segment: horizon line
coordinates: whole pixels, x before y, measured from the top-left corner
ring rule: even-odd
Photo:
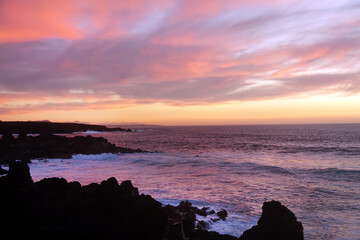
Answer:
[[[40,122],[63,123],[68,123],[96,125],[115,126],[115,125],[128,126],[159,126],[163,127],[192,126],[267,126],[290,125],[345,125],[360,124],[360,122],[314,122],[292,123],[238,123],[240,124],[234,123],[231,124],[227,123],[217,123],[211,124],[207,123],[201,124],[190,124],[192,123],[186,124],[187,123],[181,124],[171,124],[149,123],[135,123],[137,122],[131,123],[105,123],[101,122],[97,123],[82,121],[62,121],[40,120],[12,120],[14,121],[2,120],[0,118],[0,122]]]

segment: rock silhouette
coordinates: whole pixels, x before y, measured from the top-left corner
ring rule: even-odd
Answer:
[[[221,220],[225,221],[228,215],[227,211],[223,209],[224,210],[219,211],[217,214],[217,215]]]
[[[283,206],[280,202],[276,201],[272,201],[270,202],[264,202],[262,209],[262,215],[258,221],[258,225],[253,227],[249,230],[245,231],[239,239],[242,240],[302,240],[304,239],[302,223],[298,221],[294,213],[291,212],[287,207]]]
[[[8,175],[0,177],[0,225],[1,239],[98,239],[157,240],[234,240],[238,238],[204,230],[207,225],[200,221],[197,223],[205,227],[195,228],[196,215],[215,214],[213,210],[206,208],[199,209],[195,207],[188,201],[181,202],[178,206],[167,205],[163,207],[160,203],[148,195],[140,194],[137,188],[133,186],[130,180],[124,181],[120,184],[112,177],[99,183],[94,183],[84,186],[77,182],[68,182],[63,178],[46,178],[34,183],[31,178],[28,165],[22,161],[12,161],[9,165]],[[253,239],[289,239],[303,239],[301,223],[296,221],[295,215],[289,210],[278,202],[266,202],[263,207],[263,213],[256,226],[245,232],[239,239]],[[220,215],[225,215],[225,210]]]
[[[146,152],[142,150],[118,147],[102,137],[82,136],[69,137],[54,135],[50,133],[46,133],[38,136],[27,136],[24,134],[20,134],[18,138],[14,138],[11,134],[5,134],[0,140],[0,164],[9,163],[14,160],[22,160],[29,163],[31,159],[42,158],[70,158],[74,154],[89,154],[112,153],[125,153]]]
[[[101,125],[95,125],[75,123],[55,123],[48,121],[0,121],[0,134],[45,134],[49,133],[53,134],[58,133],[69,133],[91,131],[107,132],[116,131],[124,131],[131,132],[131,129],[127,129],[116,127],[118,128],[109,128],[105,126]]]
[[[10,184],[15,185],[19,185],[26,184],[34,182],[33,181],[30,174],[30,169],[28,165],[25,162],[21,161],[11,161],[9,167],[9,171],[7,177]]]
[[[9,174],[0,178],[0,215],[0,230],[2,239],[25,239],[33,237],[39,239],[66,239],[131,239],[140,240],[153,239],[159,240],[164,239],[173,240],[178,239],[182,240],[189,239],[196,232],[195,225],[196,217],[195,212],[200,210],[192,206],[190,202],[183,202],[175,207],[168,205],[164,207],[149,195],[140,194],[128,179],[120,184],[113,177],[103,181],[99,184],[95,183],[84,186],[77,182],[68,182],[63,178],[46,178],[34,183],[31,178],[28,165],[22,161],[12,161],[9,165]],[[198,236],[205,236],[203,232],[194,239],[207,239]]]

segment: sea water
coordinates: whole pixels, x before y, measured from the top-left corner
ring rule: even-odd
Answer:
[[[184,127],[134,126],[136,132],[92,133],[93,136],[101,136],[120,146],[147,150],[153,153],[81,155],[75,155],[70,159],[48,159],[36,160],[30,165],[32,177],[36,181],[46,177],[63,177],[70,181],[78,181],[82,184],[101,181],[113,176],[120,181],[130,179],[141,193],[149,194],[164,204],[176,204],[183,200],[188,200],[198,207],[208,206],[216,210],[226,209],[229,214],[228,220],[213,223],[210,230],[239,237],[243,231],[255,225],[261,214],[261,206],[264,201],[278,200],[296,214],[298,220],[303,222],[305,239],[360,239],[360,124],[333,124],[331,125],[279,125],[257,126],[188,126]],[[77,133],[66,136],[84,135]],[[204,220],[211,222],[210,217]]]

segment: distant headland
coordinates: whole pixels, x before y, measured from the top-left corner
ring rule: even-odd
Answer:
[[[74,123],[31,122],[4,122],[0,121],[0,133],[2,136],[0,140],[0,164],[7,164],[14,160],[22,160],[30,163],[32,159],[43,158],[70,158],[75,154],[90,154],[113,153],[126,153],[145,152],[140,149],[134,149],[119,147],[102,137],[84,136],[67,137],[54,135],[54,134],[92,131],[107,132],[119,131],[124,132],[131,132],[131,129],[115,128],[109,128],[105,126]],[[30,134],[39,134],[39,136],[27,136]],[[13,134],[19,134],[16,139]]]
[[[65,123],[45,121],[0,121],[0,134],[47,134],[51,133],[53,134],[66,133],[83,132],[90,131],[107,132],[122,131],[131,132],[132,130],[128,128],[122,128],[118,127],[114,128],[109,128],[103,125],[96,125],[77,123]]]

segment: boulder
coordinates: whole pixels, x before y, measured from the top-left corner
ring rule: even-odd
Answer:
[[[203,220],[202,220],[198,222],[196,226],[196,229],[199,230],[206,230],[210,228],[210,224],[207,222]]]
[[[196,214],[199,214],[197,215],[205,217],[209,214],[208,210],[209,212],[209,207],[204,207],[200,209],[197,209]]]
[[[277,201],[272,201],[270,202],[264,202],[262,209],[262,215],[258,221],[258,225],[251,228],[252,229],[247,230],[241,235],[240,240],[302,240],[304,239],[302,223],[298,221],[294,213],[292,212],[286,207]]]
[[[30,169],[28,165],[25,162],[21,161],[11,161],[9,165],[9,168],[8,175],[7,175],[9,183],[15,185],[20,185],[29,183],[33,183],[33,181],[30,174]]]
[[[221,211],[217,212],[217,216],[222,220],[225,221],[228,215],[227,211],[223,209]]]

